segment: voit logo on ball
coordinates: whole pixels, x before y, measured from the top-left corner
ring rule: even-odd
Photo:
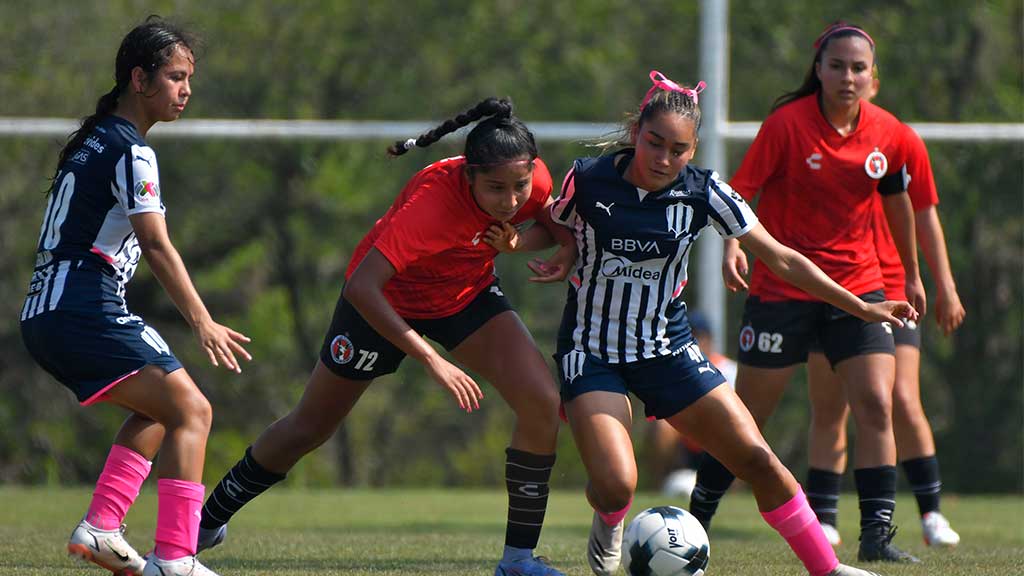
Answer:
[[[343,365],[349,363],[352,359],[354,355],[354,346],[350,339],[344,335],[338,335],[331,341],[331,356],[335,363]]]

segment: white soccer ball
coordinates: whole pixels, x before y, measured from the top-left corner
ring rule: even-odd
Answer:
[[[631,576],[702,576],[709,562],[709,541],[706,533],[699,521],[687,511],[676,507],[664,506],[644,510],[635,517],[625,530],[622,548],[622,562],[627,574]]]

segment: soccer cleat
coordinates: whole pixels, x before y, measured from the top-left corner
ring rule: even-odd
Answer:
[[[203,551],[219,545],[226,539],[227,523],[216,528],[210,529],[206,529],[200,526],[198,531],[197,546],[197,554]]]
[[[697,471],[692,469],[681,469],[672,472],[667,476],[662,489],[663,495],[673,497],[685,497],[688,501],[692,494],[696,484]]]
[[[621,559],[621,548],[624,530],[624,519],[614,526],[608,526],[596,511],[593,517],[591,530],[588,543],[587,560],[594,574],[598,576],[610,576],[618,569]]]
[[[954,547],[960,542],[960,535],[952,529],[947,519],[938,511],[925,513],[921,520],[925,544],[929,546],[944,547]]]
[[[840,564],[831,572],[826,576],[879,576],[877,573],[841,564]]]
[[[897,531],[896,527],[883,524],[875,524],[862,529],[860,537],[860,543],[857,560],[870,562],[877,561],[900,563],[920,563],[919,559],[912,555],[901,550],[891,543]]]
[[[175,560],[163,560],[159,558],[154,554],[151,554],[145,566],[142,576],[218,576],[216,573],[202,565],[195,556],[189,556]]]
[[[835,548],[841,545],[841,537],[836,527],[830,524],[822,522],[821,525],[823,531],[830,545]]]
[[[495,571],[495,576],[564,576],[566,575],[550,566],[546,558],[535,556],[513,562],[504,560],[499,563]]]
[[[67,545],[68,554],[86,561],[91,562],[111,572],[116,576],[141,576],[146,563],[123,537],[125,525],[116,530],[102,530],[93,526],[83,519],[74,530]]]

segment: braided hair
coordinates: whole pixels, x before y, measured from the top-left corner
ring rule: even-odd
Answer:
[[[428,147],[446,135],[483,118],[467,135],[464,152],[467,165],[471,167],[492,165],[518,159],[527,156],[530,161],[538,156],[536,143],[533,135],[523,122],[513,115],[513,105],[509,99],[490,97],[480,102],[474,106],[415,138],[397,141],[387,148],[388,154],[392,156],[400,156],[414,147]]]

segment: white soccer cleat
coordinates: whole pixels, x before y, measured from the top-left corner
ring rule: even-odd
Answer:
[[[841,537],[836,527],[827,523],[821,523],[822,529],[830,545],[834,548],[840,546],[841,542]]]
[[[624,519],[614,526],[608,526],[597,512],[595,511],[588,543],[587,560],[594,574],[598,576],[610,576],[618,569],[621,559],[621,549],[624,530]]]
[[[111,572],[116,576],[142,576],[145,562],[124,538],[123,533],[126,528],[122,525],[118,530],[102,530],[93,526],[83,519],[74,530],[67,545],[69,555],[91,562]]]
[[[873,572],[842,564],[840,564],[826,576],[881,576],[874,572]]]
[[[227,523],[217,528],[209,529],[205,529],[200,526],[198,531],[197,546],[197,554],[221,544],[226,539]]]
[[[939,511],[933,511],[925,514],[922,518],[922,527],[924,540],[926,545],[936,547],[953,547],[957,546],[960,540],[959,534],[952,529],[947,519]]]
[[[218,576],[216,573],[202,565],[195,556],[189,556],[175,560],[169,561],[158,558],[155,554],[151,554],[143,572],[141,576]]]

